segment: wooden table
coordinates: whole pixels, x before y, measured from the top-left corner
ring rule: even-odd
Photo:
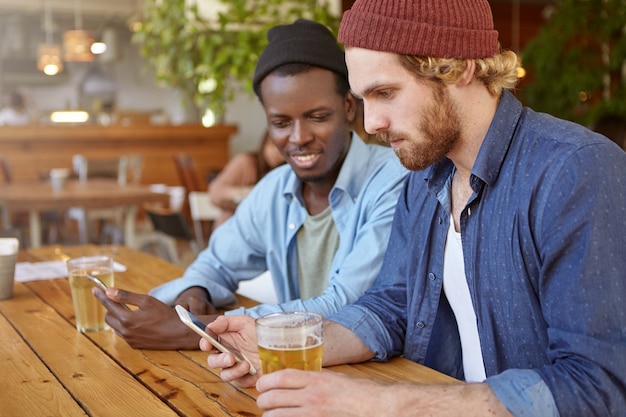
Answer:
[[[207,352],[198,351],[161,351],[132,349],[112,331],[106,331],[82,334],[76,331],[70,289],[66,278],[15,284],[14,298],[0,301],[0,332],[2,339],[0,346],[0,391],[3,399],[0,403],[0,416],[41,416],[46,415],[79,416],[261,416],[255,401],[258,392],[254,388],[242,389],[221,381],[216,370],[206,367]],[[180,276],[182,269],[148,254],[124,247],[87,245],[72,247],[48,246],[20,252],[21,261],[55,260],[98,253],[110,254],[117,261],[127,266],[127,271],[115,274],[116,286],[143,293],[164,281]],[[400,380],[421,383],[454,383],[458,381],[412,362],[399,358],[387,363],[368,363],[327,368],[337,372],[389,381]],[[239,304],[249,306],[255,303],[242,297]]]
[[[131,185],[119,186],[116,180],[100,179],[92,179],[82,184],[77,181],[70,181],[63,190],[55,192],[49,183],[42,181],[14,182],[10,184],[0,185],[0,205],[3,209],[3,224],[6,229],[10,224],[10,213],[14,211],[29,211],[30,246],[35,247],[41,246],[41,223],[40,216],[41,212],[49,210],[66,210],[72,207],[97,208],[109,208],[122,207],[124,211],[124,227],[125,245],[135,248],[135,222],[137,214],[137,207],[144,202],[159,202],[166,203],[170,200],[166,193],[155,193],[146,186],[140,185]]]

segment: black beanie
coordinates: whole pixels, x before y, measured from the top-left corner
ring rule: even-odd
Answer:
[[[260,99],[260,84],[264,78],[277,68],[285,64],[296,63],[302,63],[330,70],[348,78],[344,53],[330,30],[323,25],[309,20],[299,19],[292,24],[275,26],[268,31],[268,43],[258,60],[253,79],[253,87],[256,94]]]

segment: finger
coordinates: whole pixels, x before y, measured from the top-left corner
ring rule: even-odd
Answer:
[[[254,387],[257,380],[258,376],[257,374],[253,375],[250,374],[250,365],[245,361],[241,361],[232,366],[227,368],[223,368],[220,374],[220,378],[224,381],[235,384],[239,386],[246,387]]]
[[[110,313],[117,315],[121,314],[127,308],[121,304],[111,299],[108,295],[110,288],[105,294],[101,289],[94,287],[92,290],[92,294],[98,299],[107,310]]]
[[[230,323],[231,318],[224,316],[219,316],[212,322],[207,324],[207,328],[218,335],[229,331]]]
[[[239,315],[235,316],[221,316],[217,317],[214,321],[208,324],[209,329],[217,334],[220,334],[230,332],[238,332],[242,330],[246,329],[247,326],[252,326],[249,328],[254,328],[254,318],[247,316]]]
[[[210,342],[203,338],[201,338],[199,344],[200,349],[203,351],[210,352],[216,350],[216,349]]]
[[[285,369],[282,370],[263,375],[256,383],[256,387],[259,392],[264,392],[277,389],[296,389],[303,388],[309,382],[311,378],[315,376],[316,372],[298,370],[294,369]]]
[[[135,293],[117,288],[112,287],[108,289],[106,293],[109,298],[114,301],[121,304],[128,304],[137,306],[141,306],[149,300],[150,296],[142,294]]]
[[[231,367],[235,365],[236,361],[233,354],[228,353],[218,353],[214,354],[209,354],[207,358],[207,363],[209,367],[216,368],[227,368]],[[205,345],[210,345],[208,342],[204,341]]]
[[[205,300],[195,297],[191,297],[187,300],[188,302],[188,308],[191,313],[195,315],[206,315],[213,314],[216,310]]]

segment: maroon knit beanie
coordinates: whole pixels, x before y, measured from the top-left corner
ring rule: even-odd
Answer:
[[[352,8],[343,14],[338,36],[339,41],[345,45],[393,53],[441,58],[475,59],[489,57],[499,53],[498,32],[494,29],[492,13],[487,0],[356,0]]]

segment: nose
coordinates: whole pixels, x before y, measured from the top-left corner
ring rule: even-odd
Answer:
[[[305,144],[311,140],[313,135],[312,135],[310,130],[305,122],[299,120],[295,120],[293,124],[293,129],[289,137],[289,142],[297,145],[301,146]]]
[[[380,108],[373,108],[375,107],[364,102],[363,116],[364,128],[368,134],[373,135],[382,130],[388,129],[388,119],[381,110]]]

